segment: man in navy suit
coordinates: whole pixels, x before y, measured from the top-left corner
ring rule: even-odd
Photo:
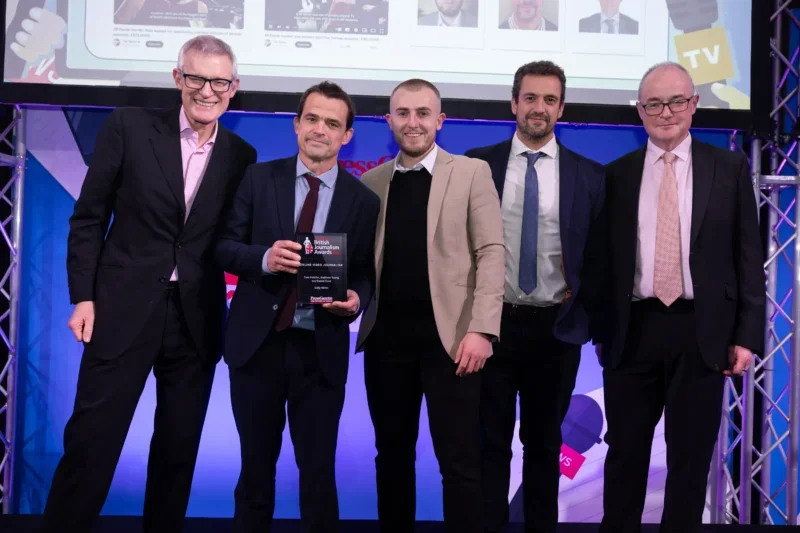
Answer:
[[[463,10],[464,0],[435,0],[437,11],[420,16],[418,21],[418,25],[425,26],[456,27],[477,27],[478,22],[477,17],[468,11]]]
[[[374,282],[373,242],[380,203],[378,197],[336,163],[339,149],[351,139],[355,107],[347,94],[336,84],[325,82],[309,88],[301,98],[294,124],[299,146],[299,155],[250,166],[243,178],[216,249],[216,258],[225,270],[240,277],[228,316],[224,356],[230,368],[232,409],[241,444],[242,467],[235,493],[234,531],[238,533],[270,531],[275,500],[275,475],[287,413],[299,473],[301,519],[306,533],[338,531],[338,502],[334,470],[338,430],[344,398],[349,358],[349,325],[372,297]],[[297,305],[296,279],[301,247],[295,240],[296,232],[347,233],[347,301],[311,306]]]
[[[619,6],[622,0],[599,0],[601,9],[600,12],[588,17],[580,19],[579,24],[579,31],[582,33],[597,33],[610,34],[637,35],[639,30],[639,23],[634,19],[619,12]]]
[[[604,208],[605,178],[602,166],[567,149],[556,140],[553,129],[563,112],[566,80],[563,70],[550,61],[539,61],[520,66],[514,77],[511,106],[518,126],[512,139],[465,153],[488,162],[501,199],[506,253],[505,293],[499,343],[484,367],[481,397],[481,421],[483,430],[482,475],[486,532],[505,532],[509,516],[508,494],[510,477],[511,448],[516,418],[516,396],[520,396],[520,439],[524,447],[523,480],[523,505],[527,532],[555,532],[558,516],[559,456],[562,443],[561,427],[575,383],[583,344],[596,336],[606,259],[604,247],[605,221]]]

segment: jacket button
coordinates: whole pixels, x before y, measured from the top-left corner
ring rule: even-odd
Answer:
[[[182,244],[180,242],[176,243],[176,249],[181,249],[182,248]]]
[[[165,283],[167,282],[167,278],[166,276],[162,276],[159,280],[161,283]]]
[[[276,303],[275,305],[273,305],[272,309],[277,311],[279,307]]]

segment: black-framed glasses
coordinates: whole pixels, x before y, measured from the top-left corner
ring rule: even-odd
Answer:
[[[202,90],[207,82],[209,84],[212,90],[217,93],[227,92],[229,90],[233,80],[221,78],[207,78],[197,75],[187,74],[184,72],[180,71],[186,86],[191,89]]]
[[[639,103],[644,109],[646,114],[649,116],[657,116],[662,114],[665,107],[668,107],[672,113],[676,113],[684,111],[689,108],[689,104],[694,97],[694,96],[688,98],[684,97],[675,98],[667,102],[648,102],[644,104]]]

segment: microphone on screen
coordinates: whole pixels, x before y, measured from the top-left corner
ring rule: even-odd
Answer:
[[[675,36],[675,47],[679,63],[689,71],[701,97],[701,102],[718,106],[724,103],[711,93],[710,87],[713,82],[723,83],[735,75],[733,60],[724,26],[713,26],[719,19],[718,0],[665,0],[673,26],[684,33]]]

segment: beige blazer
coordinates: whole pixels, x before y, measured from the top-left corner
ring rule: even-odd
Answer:
[[[505,253],[500,201],[487,163],[477,159],[451,155],[439,147],[434,167],[427,209],[427,237],[428,273],[436,326],[443,345],[454,360],[461,341],[468,332],[482,333],[499,340],[505,273]],[[392,160],[365,173],[361,179],[381,200],[375,244],[376,286],[375,297],[364,312],[357,341],[358,350],[363,349],[363,345],[375,323],[380,302],[380,288],[384,251],[385,211],[394,164]]]

